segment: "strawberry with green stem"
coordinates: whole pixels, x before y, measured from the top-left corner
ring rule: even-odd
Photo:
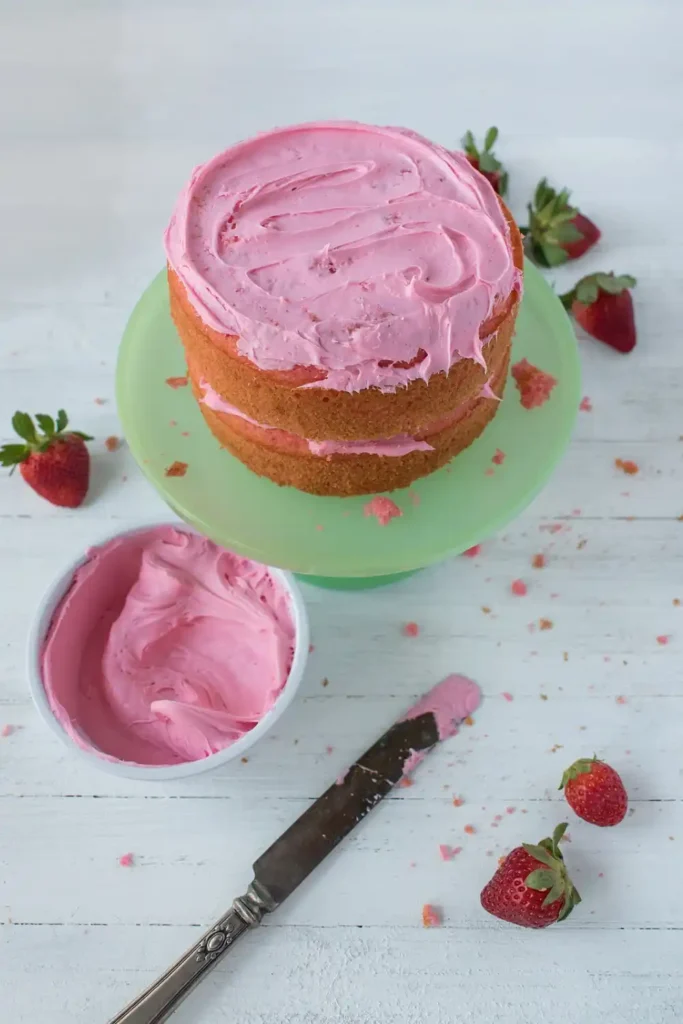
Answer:
[[[77,431],[67,431],[68,419],[64,410],[59,410],[56,421],[52,417],[42,414],[35,415],[38,428],[29,414],[17,411],[11,421],[15,431],[24,443],[7,444],[0,448],[0,465],[14,470],[18,465],[23,478],[35,492],[55,505],[74,508],[82,504],[86,496],[89,484],[90,464],[89,453],[85,443],[93,439],[87,435]]]
[[[598,272],[582,278],[573,289],[559,297],[564,306],[587,333],[623,354],[632,351],[636,343],[636,330],[632,297],[630,291],[636,284],[636,279],[630,275],[616,275],[612,272],[608,273]]]
[[[525,249],[529,257],[542,267],[554,267],[584,255],[602,236],[597,226],[569,202],[570,192],[565,188],[558,192],[543,178],[535,190],[533,204],[528,204],[529,225],[521,229],[525,239]]]
[[[559,788],[564,790],[565,798],[577,815],[588,822],[601,827],[613,826],[620,823],[625,817],[628,807],[628,796],[620,776],[610,765],[600,760],[594,754],[593,758],[585,758],[577,760],[564,772]]]
[[[557,826],[552,837],[544,839],[537,845],[524,844],[511,851],[481,893],[481,904],[486,911],[502,920],[524,927],[541,928],[565,919],[581,899],[568,874],[559,844],[567,828],[567,822]]]
[[[478,149],[473,133],[469,129],[462,138],[462,144],[469,163],[485,177],[500,196],[505,196],[508,185],[508,174],[501,163],[494,155],[492,151],[499,134],[497,127],[493,126],[487,131],[484,141],[484,146],[482,150]]]

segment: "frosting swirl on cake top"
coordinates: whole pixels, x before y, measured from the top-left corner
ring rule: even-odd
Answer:
[[[463,357],[483,364],[481,327],[522,281],[514,263],[507,221],[491,185],[471,167],[462,153],[452,153],[408,130],[346,122],[321,122],[274,130],[234,146],[196,169],[179,198],[164,238],[169,265],[182,281],[194,309],[205,325],[221,334],[237,336],[237,351],[263,370],[289,370],[301,366],[317,368],[317,378],[302,386],[352,391],[375,386],[387,391],[449,368]]]

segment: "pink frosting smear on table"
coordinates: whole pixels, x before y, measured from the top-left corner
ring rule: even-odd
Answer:
[[[481,327],[514,289],[521,291],[521,276],[514,264],[508,225],[492,187],[460,153],[453,153],[409,130],[347,122],[318,122],[272,130],[235,145],[196,169],[178,199],[164,238],[168,263],[184,285],[191,304],[207,328],[237,339],[237,352],[265,371],[288,371],[300,366],[316,368],[318,375],[301,386],[351,392],[374,386],[391,392],[413,380],[444,372],[463,357],[483,364]]]
[[[140,765],[170,765],[201,759],[229,746],[252,729],[270,709],[287,682],[296,636],[287,592],[264,566],[233,554],[192,532],[162,526],[119,537],[89,552],[54,615],[41,651],[41,672],[46,694],[55,717],[78,746],[106,758]]]

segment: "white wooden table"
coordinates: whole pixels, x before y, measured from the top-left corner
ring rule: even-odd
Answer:
[[[401,1024],[411,1021],[535,1024],[553,1014],[575,1024],[674,1024],[683,1005],[683,754],[683,606],[683,442],[683,352],[680,317],[683,270],[681,6],[679,0],[578,0],[571,4],[454,0],[251,1],[167,0],[0,0],[0,420],[4,436],[14,408],[51,412],[64,405],[79,428],[95,435],[93,498],[77,512],[55,510],[5,473],[0,479],[0,725],[15,728],[0,740],[0,1018],[14,1024],[102,1024],[181,952],[247,883],[251,861],[415,695],[452,670],[479,680],[487,698],[474,726],[429,759],[412,788],[398,791],[260,933],[245,940],[177,1014],[178,1024]],[[586,339],[580,342],[590,413],[581,412],[572,445],[552,483],[526,514],[472,560],[459,558],[384,590],[354,594],[306,590],[316,646],[300,700],[245,764],[194,781],[155,786],[115,780],[83,768],[47,733],[29,704],[23,643],[38,596],[66,557],[109,529],[166,511],[125,451],[107,453],[103,439],[119,432],[112,388],[117,346],[129,310],[162,261],[161,234],[177,191],[195,163],[255,130],[323,116],[408,125],[450,145],[467,129],[499,124],[517,214],[540,176],[573,188],[577,202],[603,229],[604,241],[594,255],[556,277],[560,285],[596,268],[636,274],[639,347],[626,359]],[[598,830],[571,818],[568,858],[585,901],[566,924],[538,934],[499,925],[479,908],[478,893],[506,849],[546,834],[567,813],[557,787],[563,766],[596,750],[621,770],[631,795],[631,815],[618,830]],[[443,928],[423,930],[420,909],[426,901],[443,907]],[[614,458],[634,459],[641,472],[629,478],[614,469]],[[453,863],[440,862],[439,843],[465,847]],[[509,583],[519,576],[530,584],[526,599],[512,597]],[[545,616],[555,628],[531,634],[527,626]],[[406,620],[420,623],[418,639],[400,635]],[[530,568],[535,553],[546,552],[547,568]],[[134,867],[117,863],[129,851]]]

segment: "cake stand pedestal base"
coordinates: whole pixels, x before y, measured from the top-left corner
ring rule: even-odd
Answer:
[[[360,577],[332,577],[311,575],[296,573],[297,579],[304,583],[326,589],[347,590],[357,590],[377,588],[403,580],[413,575],[421,570],[410,570],[402,572],[378,576]]]

